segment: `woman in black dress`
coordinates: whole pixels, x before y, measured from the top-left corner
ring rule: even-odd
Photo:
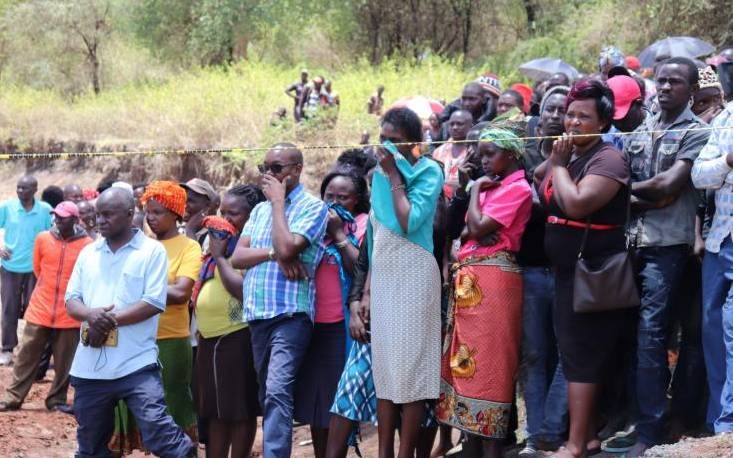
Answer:
[[[590,258],[602,257],[625,250],[625,231],[626,209],[629,192],[629,168],[625,155],[610,144],[602,141],[600,134],[608,130],[613,114],[613,94],[605,84],[596,80],[581,80],[574,85],[568,96],[564,136],[554,143],[551,155],[536,171],[535,178],[541,200],[549,215],[545,238],[546,251],[555,271],[556,293],[554,320],[563,369],[568,381],[568,400],[570,415],[569,439],[565,447],[557,451],[557,456],[564,458],[583,457],[600,447],[595,420],[595,408],[599,384],[607,374],[614,353],[626,333],[633,327],[634,310],[577,313],[573,311],[573,285],[574,271],[587,221],[591,224],[583,254]]]

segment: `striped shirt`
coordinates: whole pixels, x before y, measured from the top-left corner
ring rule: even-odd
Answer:
[[[706,249],[713,253],[719,253],[722,242],[733,232],[733,168],[726,162],[726,156],[733,151],[733,101],[712,121],[712,128],[726,127],[728,130],[713,130],[709,140],[694,163],[692,171],[692,180],[695,186],[700,189],[716,190],[715,199],[716,209],[711,228],[706,241]]]
[[[286,279],[276,261],[266,261],[247,270],[243,284],[243,318],[246,322],[262,319],[269,319],[280,315],[304,312],[314,319],[315,289],[315,272],[324,252],[322,241],[324,236],[328,219],[328,211],[326,205],[319,199],[305,192],[302,185],[298,185],[285,199],[285,215],[290,232],[304,237],[310,244],[298,257],[308,273],[308,278],[295,281]],[[270,202],[262,202],[255,207],[241,235],[250,237],[250,247],[269,249],[273,247],[272,228],[272,206]]]

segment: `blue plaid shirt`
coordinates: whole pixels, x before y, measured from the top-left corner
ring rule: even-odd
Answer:
[[[247,270],[243,284],[243,297],[244,321],[249,321],[272,318],[281,315],[301,312],[308,313],[312,321],[314,317],[315,291],[315,272],[324,252],[322,241],[325,233],[328,219],[327,206],[319,199],[305,192],[302,185],[298,185],[285,199],[285,216],[291,233],[303,236],[310,244],[298,257],[308,273],[308,278],[296,281],[289,280],[284,276],[276,261],[266,261]],[[272,232],[272,206],[270,202],[262,202],[254,208],[241,235],[250,237],[250,247],[271,249],[273,245]]]
[[[733,232],[733,169],[726,161],[727,154],[733,151],[733,102],[727,105],[724,111],[713,120],[711,127],[727,127],[729,130],[713,130],[707,143],[696,160],[692,170],[692,179],[695,186],[700,189],[716,190],[715,197],[716,209],[711,229],[706,240],[706,249],[713,253],[719,253],[722,242]]]

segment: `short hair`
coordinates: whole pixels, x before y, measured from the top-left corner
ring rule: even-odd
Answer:
[[[405,136],[407,141],[417,143],[422,142],[423,138],[422,123],[420,119],[416,113],[410,109],[405,107],[395,107],[387,111],[382,118],[381,124],[389,123],[395,128],[401,131]]]
[[[457,114],[461,114],[469,118],[470,122],[471,121],[473,120],[473,116],[468,110],[461,108],[460,108],[451,113],[450,117],[452,117]]]
[[[60,203],[64,200],[64,194],[62,189],[58,186],[54,185],[50,185],[43,190],[41,194],[41,200],[49,204],[53,209]]]
[[[325,176],[322,182],[320,190],[321,198],[323,200],[326,189],[332,180],[337,177],[344,177],[352,181],[357,197],[357,203],[355,209],[355,213],[360,214],[365,213],[369,213],[370,209],[370,201],[368,188],[366,180],[363,176],[357,175],[348,169],[336,169]]]
[[[520,111],[524,111],[524,98],[520,93],[515,90],[511,89],[510,89],[503,92],[502,95],[508,95],[512,97],[517,105],[519,107]]]
[[[672,57],[665,60],[658,64],[657,72],[662,66],[672,64],[682,65],[687,67],[687,76],[688,82],[690,86],[694,86],[698,84],[699,80],[699,75],[697,66],[693,60],[686,57]]]
[[[234,185],[225,192],[226,195],[230,195],[242,199],[242,201],[246,202],[250,209],[254,209],[256,205],[266,200],[265,196],[260,188],[254,185],[248,184],[242,184],[238,185]]]
[[[566,110],[572,102],[579,100],[594,100],[597,113],[601,121],[606,124],[602,132],[607,132],[610,128],[613,117],[614,109],[614,98],[612,90],[607,85],[607,84],[596,79],[586,78],[578,81],[573,85],[568,95],[566,103]]]
[[[295,144],[288,142],[280,142],[271,146],[269,150],[274,150],[278,149],[286,151],[288,156],[290,156],[292,160],[298,163],[302,164],[304,160],[303,155],[300,149]]]

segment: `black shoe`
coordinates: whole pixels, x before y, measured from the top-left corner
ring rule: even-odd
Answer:
[[[74,414],[72,406],[67,404],[57,404],[49,409],[49,410],[63,413],[67,414],[72,415]]]
[[[21,406],[18,404],[13,404],[3,401],[1,402],[0,403],[0,412],[15,411],[19,410]]]

